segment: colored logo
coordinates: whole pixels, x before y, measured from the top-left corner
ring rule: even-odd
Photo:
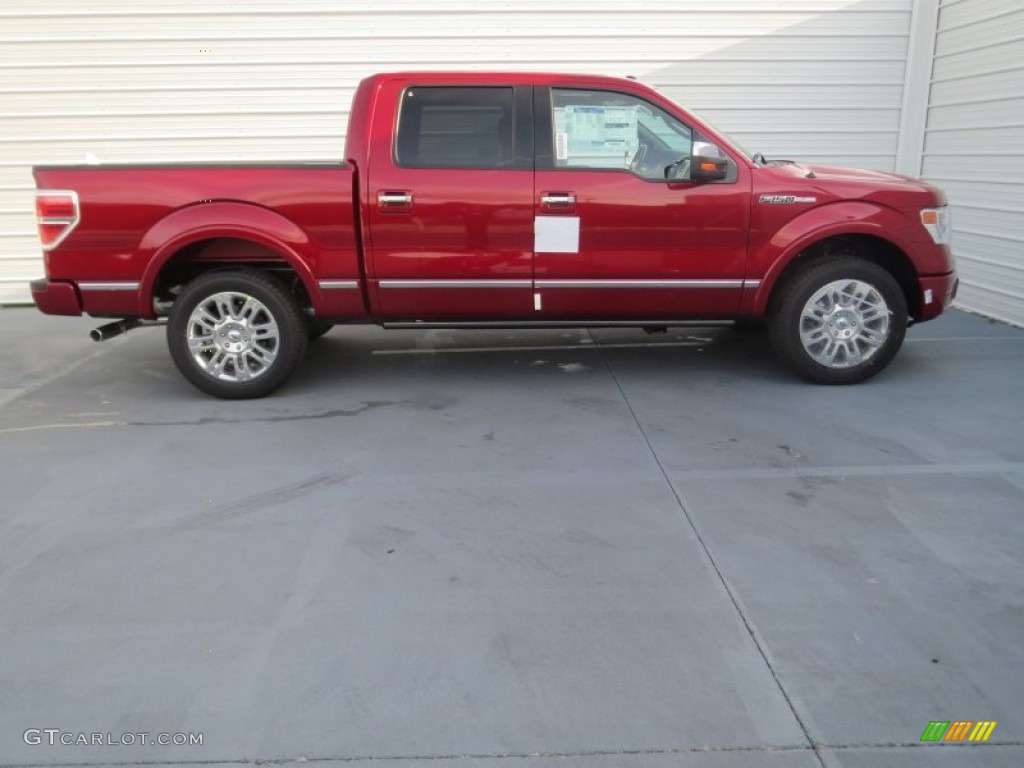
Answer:
[[[997,725],[997,721],[930,721],[921,737],[921,741],[930,742],[946,741],[951,742],[984,742],[988,740]]]

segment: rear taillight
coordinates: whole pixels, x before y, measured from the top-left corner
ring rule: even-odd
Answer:
[[[78,196],[76,192],[68,190],[37,190],[36,195],[36,207],[37,223],[40,240],[44,250],[51,250],[61,243],[72,231],[80,220]]]

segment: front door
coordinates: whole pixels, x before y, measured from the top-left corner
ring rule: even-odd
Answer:
[[[512,319],[528,317],[532,314],[533,202],[532,109],[529,87],[428,85],[405,87],[392,82],[383,86],[373,124],[397,128],[395,146],[374,146],[369,173],[369,236],[366,243],[368,280],[380,316],[391,321],[466,319]]]
[[[739,183],[741,169],[731,158],[729,175],[723,181],[697,184],[689,181],[688,165],[693,141],[702,141],[701,153],[727,153],[704,141],[691,127],[654,104],[628,94],[610,91],[536,88],[537,146],[535,245],[535,288],[538,319],[672,319],[734,317],[742,294],[749,210],[749,183]]]

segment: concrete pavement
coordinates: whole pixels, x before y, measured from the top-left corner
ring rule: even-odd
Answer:
[[[777,365],[760,339],[725,330],[682,329],[649,338],[638,331],[387,332],[371,328],[335,329],[312,349],[302,369],[281,393],[263,401],[221,402],[198,394],[172,368],[160,329],[143,329],[97,346],[84,335],[97,322],[0,309],[5,352],[0,365],[0,765],[225,762],[320,760],[323,765],[580,766],[1016,766],[1024,763],[1024,395],[1024,332],[957,312],[913,330],[891,369],[865,385],[833,389],[800,383]],[[203,733],[202,746],[27,744],[25,730],[47,728],[70,734]],[[998,720],[989,744],[921,744],[929,720]]]

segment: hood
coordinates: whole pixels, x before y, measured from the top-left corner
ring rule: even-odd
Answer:
[[[938,188],[924,181],[907,176],[886,172],[826,165],[798,163],[791,164],[763,166],[761,170],[769,177],[788,186],[797,186],[844,198],[869,198],[881,195],[887,197],[892,194],[909,193],[926,197],[933,204],[942,204],[946,202],[944,193]]]
[[[908,184],[917,186],[925,183],[911,177],[893,173],[872,170],[813,164],[797,164],[802,168],[811,171],[818,179],[858,181],[863,181],[879,183],[891,183],[904,185]]]

